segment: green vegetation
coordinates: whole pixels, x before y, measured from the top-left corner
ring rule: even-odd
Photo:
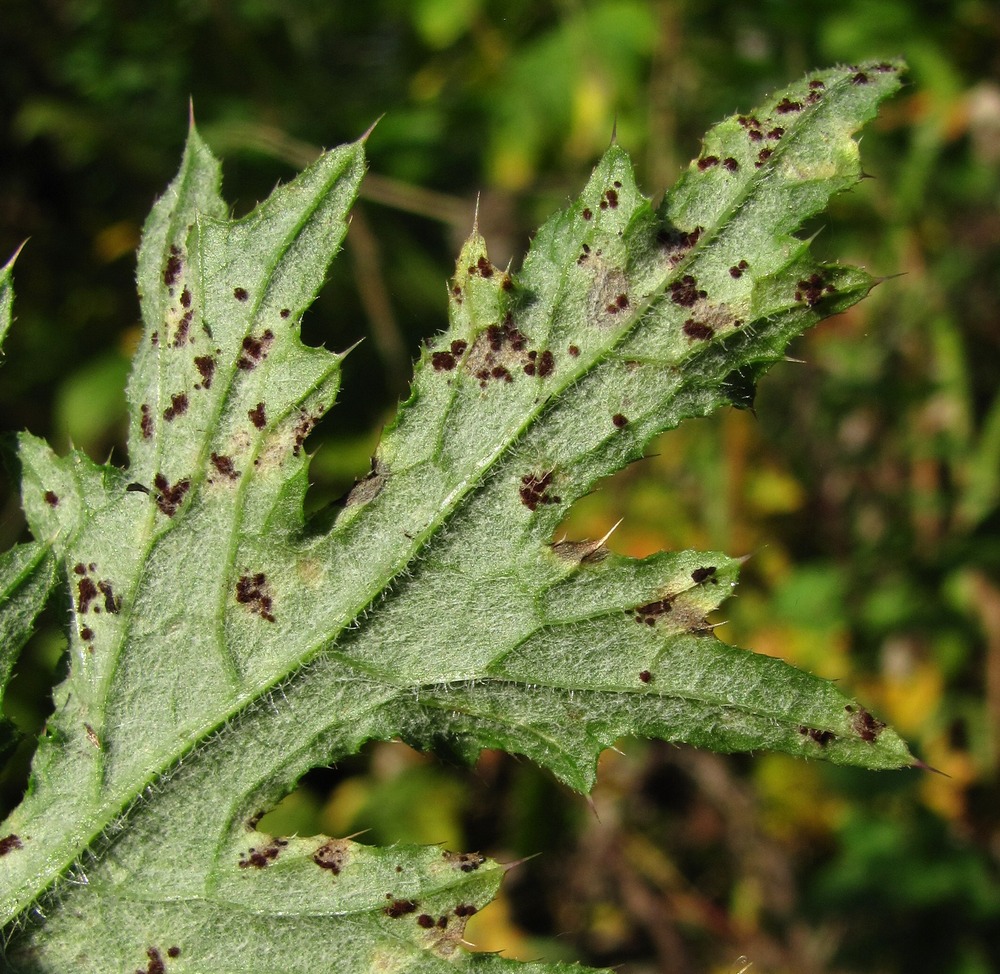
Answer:
[[[754,414],[732,409],[681,427],[577,505],[562,529],[570,538],[601,537],[624,516],[608,546],[623,557],[690,547],[752,553],[720,634],[833,680],[898,729],[922,758],[951,775],[882,775],[766,754],[746,760],[632,741],[605,755],[593,798],[600,819],[529,764],[485,753],[473,778],[394,744],[373,745],[329,771],[314,770],[259,828],[273,834],[343,834],[367,828],[363,843],[444,842],[453,848],[480,848],[502,862],[546,851],[509,874],[497,905],[471,920],[468,937],[510,955],[725,972],[745,953],[759,970],[987,971],[996,967],[1000,907],[994,854],[997,679],[999,401],[993,307],[997,272],[996,82],[987,74],[998,31],[989,3],[956,3],[937,14],[902,4],[850,4],[820,13],[777,2],[749,12],[718,4],[492,4],[471,2],[374,3],[353,15],[322,4],[201,6],[137,13],[112,4],[69,3],[51,24],[15,4],[2,38],[8,73],[0,253],[33,237],[17,266],[18,301],[2,391],[6,429],[30,428],[63,449],[70,440],[100,461],[123,443],[127,360],[139,340],[128,288],[139,214],[170,176],[187,96],[193,93],[202,135],[227,161],[227,194],[240,214],[315,153],[310,144],[350,140],[388,109],[367,147],[371,164],[344,253],[305,327],[306,341],[343,349],[369,334],[344,365],[344,401],[311,436],[309,511],[319,511],[366,472],[379,429],[406,388],[408,351],[443,321],[442,269],[470,227],[479,190],[479,226],[494,265],[518,264],[526,232],[573,193],[606,145],[614,117],[644,186],[670,185],[708,119],[752,105],[812,64],[907,57],[911,81],[864,137],[865,169],[876,177],[836,200],[813,247],[820,259],[846,257],[888,280],[864,302],[796,342],[794,359],[761,383]],[[49,688],[65,679],[62,609],[51,609],[19,661],[4,707],[23,736],[4,777],[8,808],[19,800],[34,737],[50,717]],[[47,579],[44,549],[18,549],[13,585],[6,594],[30,616]],[[20,530],[13,500],[4,523],[9,542]]]

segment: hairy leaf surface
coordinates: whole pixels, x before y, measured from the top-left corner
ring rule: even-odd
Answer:
[[[372,849],[343,838],[270,836],[257,831],[261,815],[309,769],[354,753],[366,740],[398,738],[472,759],[486,746],[526,755],[578,790],[592,787],[599,752],[623,735],[645,735],[728,751],[768,748],[870,768],[900,768],[914,763],[901,739],[829,682],[715,640],[707,619],[734,586],[740,561],[719,553],[661,554],[639,561],[611,554],[598,542],[552,540],[569,507],[601,479],[637,459],[655,434],[727,404],[749,405],[756,379],[807,326],[860,300],[874,282],[858,268],[815,264],[794,229],[861,176],[853,134],[898,85],[898,63],[818,71],[748,115],[728,119],[709,131],[702,152],[657,209],[640,194],[625,150],[611,146],[577,201],[541,228],[519,273],[494,268],[478,234],[464,246],[450,290],[450,327],[420,353],[409,397],[382,438],[368,475],[324,526],[303,521],[308,432],[335,400],[343,356],[301,344],[298,325],[347,229],[347,214],[364,171],[361,142],[334,150],[240,221],[227,219],[217,163],[192,129],[180,172],[145,225],[138,275],[145,332],[130,378],[129,469],[97,465],[79,452],[61,458],[28,434],[20,439],[24,507],[38,545],[7,559],[0,624],[30,628],[34,595],[23,594],[29,561],[42,580],[50,546],[71,600],[69,668],[35,757],[28,794],[6,823],[0,849],[0,908],[9,928],[8,964],[16,971],[314,971],[563,970],[463,952],[464,923],[494,896],[504,868],[481,857],[421,848]]]

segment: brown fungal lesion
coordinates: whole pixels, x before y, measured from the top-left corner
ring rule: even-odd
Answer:
[[[673,611],[674,595],[667,595],[662,598],[636,607],[633,611],[636,622],[650,626],[654,626],[659,618]]]
[[[263,869],[270,865],[281,853],[288,844],[288,839],[274,837],[265,845],[257,847],[251,847],[240,858],[237,865],[241,868],[251,868]]]
[[[329,839],[315,850],[312,856],[312,861],[322,869],[329,871],[334,876],[338,876],[348,863],[350,858],[349,841],[345,839]]]
[[[171,485],[167,479],[162,473],[156,473],[153,483],[156,490],[155,497],[158,508],[168,517],[172,517],[177,512],[190,488],[191,483],[189,478],[183,478]]]
[[[562,498],[549,492],[554,480],[554,471],[550,470],[544,473],[530,473],[521,478],[519,493],[521,503],[532,511],[536,511],[539,505],[549,505],[561,503]]]
[[[245,606],[249,611],[261,616],[264,620],[273,623],[277,621],[273,611],[273,599],[266,573],[258,572],[252,575],[246,573],[237,580],[235,597],[238,603]]]

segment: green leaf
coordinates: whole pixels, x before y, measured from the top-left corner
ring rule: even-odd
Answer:
[[[35,437],[22,436],[23,502],[34,536],[51,540],[71,594],[70,665],[37,752],[28,793],[3,828],[18,839],[3,857],[0,896],[13,969],[37,971],[192,970],[223,972],[502,969],[555,972],[561,965],[524,965],[459,950],[466,919],[494,895],[504,867],[427,848],[370,849],[344,839],[269,836],[256,831],[261,817],[309,769],[355,752],[366,740],[395,738],[473,758],[486,746],[523,753],[578,790],[592,786],[599,752],[623,735],[647,735],[729,751],[765,748],[872,768],[908,767],[914,761],[898,736],[832,684],[715,640],[707,619],[735,583],[739,561],[721,554],[661,554],[639,561],[613,555],[599,542],[552,541],[570,505],[680,420],[750,398],[755,380],[801,330],[862,298],[873,282],[862,270],[814,264],[794,228],[861,176],[853,133],[898,86],[899,64],[821,71],[774,97],[751,116],[726,120],[707,134],[704,151],[657,210],[639,193],[626,152],[612,145],[577,202],[543,226],[517,275],[493,267],[478,234],[465,244],[450,291],[450,328],[421,353],[409,397],[378,447],[370,476],[357,484],[328,530],[302,518],[308,466],[303,440],[335,398],[342,356],[300,344],[299,323],[341,241],[363,168],[361,143],[332,151],[242,220],[227,220],[215,160],[192,130],[180,172],[146,224],[138,272],[145,331],[129,384],[130,468],[99,467],[77,452],[61,459]]]
[[[44,607],[57,580],[56,570],[57,566],[48,541],[40,540],[28,544],[18,545],[0,556],[0,695],[5,694],[20,651],[31,634],[34,621]],[[0,346],[6,336],[12,320],[13,298],[12,272],[17,254],[0,271]],[[16,736],[8,718],[4,717],[0,719],[0,753],[6,752]],[[53,499],[42,496],[48,503]]]

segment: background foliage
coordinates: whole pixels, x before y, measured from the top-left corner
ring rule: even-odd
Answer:
[[[372,170],[336,273],[305,324],[312,340],[338,350],[366,337],[347,363],[343,404],[317,432],[311,503],[322,506],[364,472],[379,428],[404,388],[418,341],[445,324],[446,279],[479,199],[479,224],[497,264],[524,251],[527,233],[580,186],[616,126],[648,192],[671,184],[708,124],[818,65],[904,55],[912,84],[865,134],[862,154],[872,179],[835,202],[816,247],[890,278],[851,313],[823,324],[795,349],[803,363],[777,369],[762,383],[755,414],[733,411],[673,431],[650,456],[579,505],[566,531],[598,537],[624,516],[611,546],[632,555],[688,546],[754,554],[726,614],[725,637],[842,681],[950,777],[911,773],[877,775],[763,755],[743,760],[630,741],[606,755],[593,809],[529,765],[487,753],[472,775],[395,745],[380,745],[332,771],[311,774],[274,814],[283,831],[346,833],[365,827],[372,842],[436,841],[510,860],[545,851],[510,874],[506,896],[468,927],[473,941],[519,956],[626,962],[628,973],[727,971],[742,953],[762,972],[927,971],[968,974],[1000,969],[1000,343],[996,304],[1000,251],[1000,12],[987,0],[819,4],[777,0],[752,5],[676,0],[368,0],[177,0],[172,5],[119,0],[6,1],[0,37],[0,261],[30,236],[17,268],[18,301],[0,393],[1,424],[85,447],[97,460],[123,448],[126,362],[138,333],[133,256],[141,220],[175,170],[191,96],[205,138],[226,160],[226,195],[244,212],[323,145],[351,140],[387,112],[368,144]],[[15,719],[37,728],[60,660],[61,619],[50,619],[19,668]],[[29,755],[19,753],[2,783],[6,805],[15,800]],[[6,542],[22,530],[16,500],[6,494],[0,528]]]

